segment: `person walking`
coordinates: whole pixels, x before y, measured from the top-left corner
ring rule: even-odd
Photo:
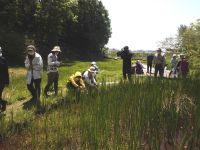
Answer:
[[[7,61],[3,56],[2,52],[2,48],[0,46],[0,112],[2,112],[6,110],[7,101],[2,99],[2,94],[5,87],[9,85],[9,75]]]
[[[147,74],[148,72],[151,76],[152,70],[152,65],[154,57],[154,55],[152,54],[148,55],[147,56]]]
[[[45,96],[48,97],[48,92],[51,85],[54,84],[54,87],[55,95],[59,94],[58,93],[58,80],[59,78],[58,67],[60,64],[59,60],[58,62],[58,57],[57,57],[58,55],[61,51],[59,46],[54,46],[54,47],[51,51],[51,52],[48,56],[47,61],[48,67],[47,65],[47,70],[48,80],[46,85],[44,91]]]
[[[25,66],[27,69],[27,75],[26,77],[27,87],[32,96],[33,97],[29,100],[35,102],[39,102],[40,95],[41,91],[41,83],[43,67],[43,62],[42,58],[36,51],[36,49],[34,45],[31,45],[27,46],[27,55],[25,61]]]
[[[122,49],[124,50],[120,52],[122,53],[120,54],[122,59],[123,59],[123,65],[122,70],[124,80],[125,79],[127,79],[127,75],[128,75],[128,79],[131,80],[131,64],[132,54],[131,54],[128,46],[126,46]]]
[[[162,50],[159,48],[157,51],[157,52],[154,57],[153,61],[155,66],[155,71],[154,75],[156,78],[159,71],[159,76],[162,77],[163,77],[164,73],[164,69],[166,62],[165,57],[166,56],[162,55]]]

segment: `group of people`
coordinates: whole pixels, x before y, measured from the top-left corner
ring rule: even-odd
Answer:
[[[29,45],[26,49],[25,67],[27,68],[27,72],[26,79],[27,88],[31,94],[32,98],[29,100],[35,103],[40,102],[39,98],[41,94],[41,83],[43,68],[43,60],[41,56],[37,53],[34,45]],[[66,87],[71,91],[80,91],[86,89],[97,89],[98,85],[96,78],[96,74],[98,74],[100,70],[96,64],[96,62],[92,62],[90,66],[86,71],[82,72],[76,72],[70,76],[67,82]],[[61,63],[58,59],[58,56],[61,51],[60,46],[54,46],[47,58],[47,83],[44,89],[44,95],[48,98],[48,92],[53,83],[53,88],[56,96],[58,93],[58,85],[59,75],[58,68]],[[147,56],[147,73],[152,73],[152,66],[154,65],[155,69],[154,76],[157,77],[158,72],[160,77],[163,77],[164,69],[166,65],[165,55],[162,54],[162,50],[158,49],[155,55],[152,54]],[[9,83],[9,75],[7,61],[3,56],[1,46],[0,48],[0,111],[5,111],[7,102],[2,99],[2,93],[4,89]],[[185,55],[181,54],[179,62],[176,55],[174,54],[171,60],[172,69],[169,74],[169,76],[174,75],[178,73],[180,77],[186,77],[189,71],[189,64],[187,60]],[[128,46],[126,46],[120,51],[116,54],[123,59],[123,67],[122,71],[124,80],[125,79],[129,78],[127,79],[131,80],[132,68],[132,64],[131,62],[133,54],[130,51]],[[134,72],[138,74],[144,74],[143,69],[144,68],[141,62],[138,59],[135,64],[135,68]]]
[[[173,77],[180,77],[184,78],[188,75],[189,69],[189,63],[185,55],[184,54],[180,54],[180,56],[179,54],[180,60],[177,59],[177,55],[175,54],[173,54],[171,61],[171,68],[172,68],[169,74],[169,76],[170,78],[173,74]]]
[[[95,89],[97,89],[98,85],[96,78],[96,74],[98,74],[100,70],[98,66],[97,67],[96,62],[92,62],[91,65],[87,70],[82,72],[82,73],[78,71],[71,75],[68,80],[67,83],[66,87],[67,87],[69,91],[74,92],[79,92],[86,89],[86,88],[90,90]]]
[[[32,102],[37,104],[40,103],[41,88],[41,84],[43,69],[43,60],[39,53],[36,52],[36,47],[33,45],[29,45],[26,49],[26,57],[24,62],[27,70],[26,80],[27,88],[30,93],[32,97],[29,102]],[[92,62],[90,68],[82,73],[77,71],[74,75],[70,76],[69,80],[67,82],[67,88],[69,88],[69,90],[76,90],[88,88],[97,88],[98,85],[96,79],[96,75],[100,70],[96,64],[96,62]],[[58,56],[60,52],[61,54],[61,50],[59,46],[54,46],[47,58],[47,83],[44,89],[44,94],[47,98],[49,96],[48,93],[51,86],[53,85],[54,93],[56,96],[58,93],[58,85],[59,75],[58,68],[62,62],[58,61]],[[3,90],[9,83],[9,78],[8,65],[6,60],[3,56],[1,46],[0,49],[0,112],[6,111],[6,107],[7,101],[3,100],[2,97]]]
[[[117,53],[118,56],[122,56],[121,57],[123,60],[123,66],[122,68],[123,78],[126,79],[128,74],[128,79],[131,79],[131,74],[144,74],[144,70],[143,72],[144,67],[140,60],[137,60],[135,64],[132,67],[131,62],[133,54],[131,53],[128,46],[125,46],[122,50]],[[155,71],[154,72],[154,77],[157,77],[159,73],[160,78],[161,77],[163,77],[165,68],[167,66],[166,61],[165,55],[163,54],[161,49],[159,48],[156,52],[156,53],[154,56],[153,54],[147,55],[147,74],[152,74],[152,67],[154,66]],[[172,70],[169,74],[170,77],[172,73],[174,74],[178,74],[179,77],[186,77],[189,71],[189,64],[184,54],[180,54],[180,58],[179,62],[176,58],[176,56],[174,53],[172,60],[171,59]]]

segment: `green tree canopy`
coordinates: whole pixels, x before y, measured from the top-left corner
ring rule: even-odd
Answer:
[[[72,56],[67,54],[70,54],[84,57],[93,57],[101,54],[101,51],[105,44],[107,44],[109,38],[111,34],[110,21],[107,10],[104,7],[101,1],[95,0],[27,0],[1,0],[0,3],[1,7],[0,14],[0,18],[3,23],[4,24],[0,24],[1,29],[0,32],[0,44],[6,51],[8,59],[15,56],[13,61],[17,61],[17,63],[19,59],[23,63],[25,46],[29,44],[34,44],[42,55],[44,60],[48,54],[55,44],[61,46],[61,48],[66,58]]]

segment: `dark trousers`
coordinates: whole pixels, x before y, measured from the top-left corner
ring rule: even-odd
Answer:
[[[159,76],[162,77],[163,77],[164,72],[164,68],[162,64],[156,64],[155,67],[155,71],[154,75],[156,78],[159,71]]]
[[[0,110],[5,111],[6,109],[6,107],[7,101],[3,100],[2,97],[3,90],[5,87],[5,85],[4,84],[0,84]]]
[[[149,74],[149,70],[151,74],[152,68],[152,63],[147,63],[147,71]]]
[[[4,84],[0,84],[0,99],[2,99],[2,96],[3,90],[5,86]]]
[[[55,94],[56,96],[58,92],[58,82],[59,76],[58,72],[52,72],[48,73],[48,79],[47,86],[46,84],[44,91],[46,96],[47,95],[47,91],[48,92],[51,85],[54,84],[54,88]]]
[[[27,87],[32,96],[32,98],[37,98],[35,99],[39,100],[41,91],[41,78],[39,79],[32,79],[30,84],[27,84]]]
[[[126,79],[127,79],[127,75],[128,75],[128,79],[131,80],[131,72],[132,71],[128,72],[123,71],[123,78]]]

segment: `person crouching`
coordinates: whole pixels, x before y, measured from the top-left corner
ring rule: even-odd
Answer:
[[[83,77],[85,83],[87,88],[90,89],[96,89],[97,87],[97,82],[95,78],[96,73],[95,68],[96,67],[91,66],[88,70],[84,72]]]
[[[70,76],[67,83],[66,87],[67,87],[69,91],[79,91],[84,89],[85,87],[84,81],[83,81],[81,72],[76,72],[76,73]]]
[[[66,86],[67,90],[68,88],[69,94],[70,94],[74,95],[76,99],[74,100],[78,102],[80,99],[80,94],[83,90],[84,92],[85,86],[84,81],[83,81],[81,72],[76,72],[76,73],[71,75],[68,80]]]

